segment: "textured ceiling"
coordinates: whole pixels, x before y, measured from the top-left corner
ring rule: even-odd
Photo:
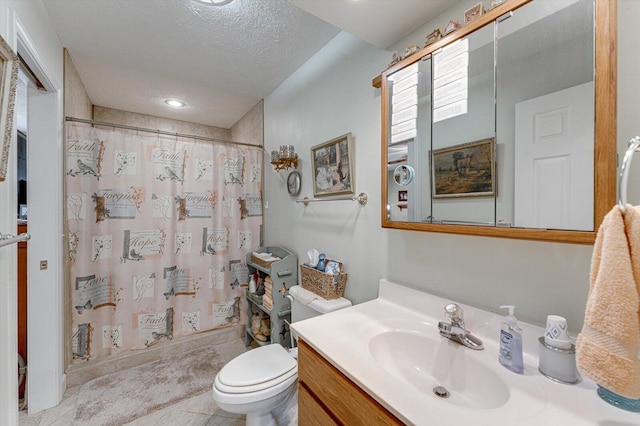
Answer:
[[[320,0],[290,0],[293,4],[314,15],[342,29],[379,48],[386,49],[406,36],[434,17],[445,11],[460,0]]]
[[[203,4],[193,0],[42,0],[63,45],[68,50],[93,105],[228,128],[234,124],[259,101],[264,98],[336,35],[342,29],[374,45],[384,48],[393,44],[458,0],[235,0],[228,5],[217,7]],[[183,99],[188,105],[181,109],[169,108],[163,101],[169,97]]]
[[[188,0],[43,0],[63,45],[68,51],[94,105],[229,128],[259,101],[266,96],[338,33],[338,29],[290,4],[288,0],[236,0],[227,6],[215,7]],[[162,101],[170,96],[187,101],[187,108],[171,109]]]

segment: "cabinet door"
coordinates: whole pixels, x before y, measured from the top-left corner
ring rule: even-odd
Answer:
[[[317,402],[313,396],[304,385],[299,384],[298,389],[298,408],[299,412],[298,417],[298,426],[329,426],[338,425],[338,424],[324,408]]]
[[[594,2],[590,0],[569,1],[533,1],[514,11],[511,17],[497,23],[496,31],[497,103],[497,138],[500,148],[499,189],[497,203],[497,217],[519,228],[556,229],[587,231],[594,231],[594,185],[595,119],[594,62]]]
[[[335,368],[303,341],[299,339],[298,366],[299,380],[317,400],[322,402],[331,414],[332,418],[336,419],[339,423],[351,426],[392,425],[399,425],[403,424],[381,405]],[[304,412],[304,407],[299,405],[299,416],[306,419],[308,414]]]
[[[446,47],[440,52],[433,54],[433,93],[432,148],[430,152],[432,181],[431,192],[433,199],[432,215],[435,222],[448,223],[495,224],[495,195],[496,191],[495,156],[495,87],[494,52],[494,25],[487,25]]]

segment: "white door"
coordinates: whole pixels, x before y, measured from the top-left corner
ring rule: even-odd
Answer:
[[[593,81],[518,103],[515,112],[515,167],[514,226],[519,227],[593,231],[593,199],[594,185],[593,174],[594,152],[594,90]]]

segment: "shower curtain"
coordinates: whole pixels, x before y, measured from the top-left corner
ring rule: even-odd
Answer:
[[[241,320],[240,302],[248,277],[245,255],[260,246],[262,226],[262,148],[212,142],[113,128],[95,128],[90,125],[67,122],[66,151],[66,234],[68,238],[69,281],[72,309],[72,343],[73,362],[99,359],[124,350],[148,347],[162,340],[237,323]]]

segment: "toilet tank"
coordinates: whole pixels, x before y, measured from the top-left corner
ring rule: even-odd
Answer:
[[[291,321],[292,323],[348,307],[352,305],[350,301],[344,298],[328,300],[321,297],[305,289],[298,285],[289,288],[289,294],[291,301]]]

